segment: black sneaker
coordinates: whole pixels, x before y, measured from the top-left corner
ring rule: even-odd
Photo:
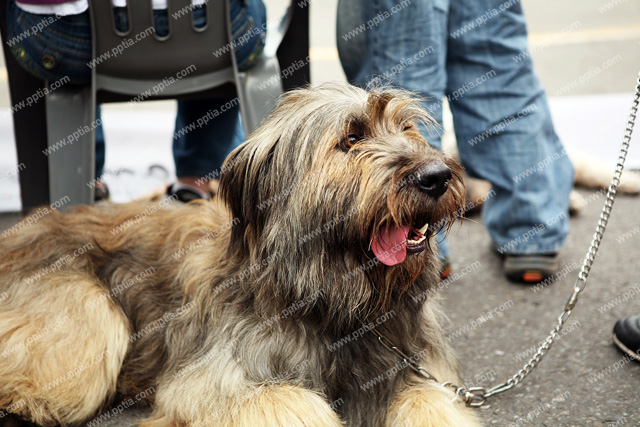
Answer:
[[[613,330],[613,340],[617,347],[631,357],[640,361],[640,314],[619,319],[616,323]]]
[[[175,198],[181,202],[186,203],[190,202],[194,200],[199,200],[201,199],[209,201],[211,198],[211,194],[208,194],[197,188],[189,185],[177,182],[168,187],[166,193],[169,196]]]
[[[94,201],[96,202],[106,200],[108,201],[110,198],[110,194],[109,189],[103,182],[95,186],[94,191]]]
[[[555,275],[559,269],[558,258],[556,252],[551,254],[506,254],[504,257],[504,270],[508,279],[515,282],[520,282],[530,284],[536,284],[544,281]]]

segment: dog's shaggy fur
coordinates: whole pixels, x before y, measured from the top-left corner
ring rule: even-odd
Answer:
[[[162,208],[141,204],[73,208],[64,214],[53,212],[0,243],[0,407],[41,425],[75,425],[92,418],[108,404],[147,393],[154,412],[141,426],[454,426],[477,425],[476,417],[448,389],[415,374],[369,332],[357,334],[363,323],[373,325],[404,352],[441,380],[459,383],[456,361],[440,328],[436,303],[426,296],[439,278],[431,226],[426,249],[391,267],[378,262],[370,247],[390,227],[418,227],[453,219],[464,201],[460,167],[427,144],[417,130],[417,123],[430,120],[406,92],[381,89],[369,92],[341,84],[289,92],[265,122],[226,160],[221,179],[222,208],[208,202]],[[444,162],[453,172],[447,191],[439,197],[429,196],[415,184],[415,174],[434,163]]]

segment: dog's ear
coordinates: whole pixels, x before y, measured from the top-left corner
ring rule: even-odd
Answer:
[[[246,253],[249,247],[255,247],[256,240],[260,235],[264,226],[270,205],[268,201],[268,184],[270,180],[274,152],[278,140],[261,143],[254,138],[250,138],[247,142],[237,148],[228,156],[223,165],[220,180],[221,196],[229,208],[233,217],[238,219],[239,223],[231,229],[230,253],[234,253],[239,249]]]

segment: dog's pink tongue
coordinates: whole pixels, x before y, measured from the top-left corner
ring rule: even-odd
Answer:
[[[382,229],[378,240],[374,240],[372,232],[371,241],[371,246],[374,253],[379,260],[384,264],[388,266],[392,266],[403,262],[406,258],[406,242],[410,228],[407,224],[401,228],[394,225],[390,225]]]

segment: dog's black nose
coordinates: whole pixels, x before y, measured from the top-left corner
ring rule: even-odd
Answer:
[[[437,198],[446,192],[449,182],[452,178],[452,173],[450,168],[445,165],[442,161],[435,161],[430,163],[416,173],[417,185],[420,190],[432,197]]]

